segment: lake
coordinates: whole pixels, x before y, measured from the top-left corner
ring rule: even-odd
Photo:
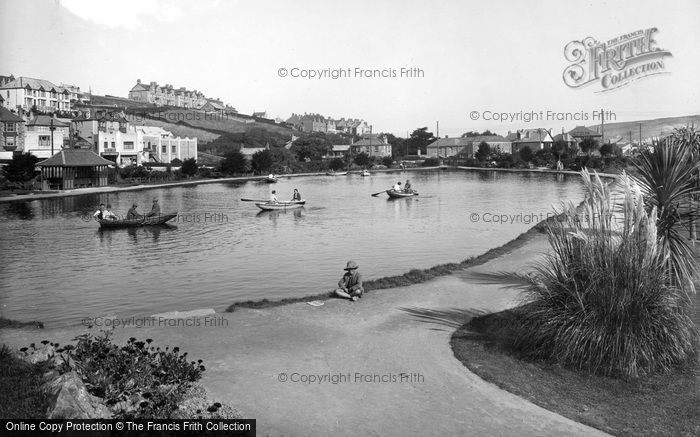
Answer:
[[[0,225],[2,278],[0,282],[0,315],[11,319],[43,322],[49,327],[79,324],[84,318],[111,316],[125,317],[206,308],[222,311],[234,301],[282,298],[317,294],[334,288],[348,259],[356,260],[366,280],[463,260],[510,241],[549,214],[565,200],[580,201],[584,197],[579,176],[532,173],[446,171],[377,173],[365,178],[358,175],[285,178],[275,185],[257,181],[204,184],[193,186],[87,195],[22,202],[0,203]],[[142,213],[149,210],[153,197],[158,198],[164,212],[179,211],[171,227],[101,230],[90,217],[100,203],[112,203],[114,212],[124,215],[134,200]],[[304,209],[284,212],[260,212],[253,203],[241,202],[241,198],[266,199],[274,188],[280,200],[291,199],[293,188],[298,188],[306,202]],[[390,201],[384,193],[377,197],[369,196],[408,178],[421,196]]]

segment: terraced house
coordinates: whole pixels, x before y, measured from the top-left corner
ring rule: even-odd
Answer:
[[[196,90],[192,91],[188,90],[184,87],[176,88],[169,84],[162,86],[158,85],[158,83],[153,81],[148,84],[143,83],[138,78],[136,85],[129,91],[128,98],[131,100],[162,106],[173,106],[196,109],[201,107],[206,104],[208,100],[203,93]]]
[[[0,107],[0,161],[8,161],[12,159],[13,154],[17,151],[22,151],[24,147],[25,127],[25,121],[20,117],[3,107]]]
[[[35,107],[38,110],[44,112],[67,111],[71,109],[71,102],[79,99],[79,89],[76,87],[70,89],[58,86],[47,80],[24,77],[19,77],[0,86],[0,93],[4,100],[3,104],[5,108],[15,111],[19,109],[28,111]]]

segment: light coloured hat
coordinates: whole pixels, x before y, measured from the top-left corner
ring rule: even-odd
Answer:
[[[347,262],[346,267],[344,270],[353,270],[358,268],[358,266],[353,260]]]

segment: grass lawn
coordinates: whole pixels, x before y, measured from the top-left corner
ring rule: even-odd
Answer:
[[[39,388],[43,382],[43,374],[48,371],[46,363],[31,364],[17,359],[4,344],[0,350],[0,417],[7,419],[45,418],[49,402],[48,396]]]
[[[626,436],[656,436],[660,435],[691,436],[700,436],[700,358],[693,368],[650,377],[630,382],[578,372],[547,363],[521,360],[503,346],[503,340],[512,334],[512,321],[516,315],[512,310],[477,317],[454,333],[451,342],[456,357],[467,367],[482,378],[508,391],[556,413],[615,435]],[[695,295],[693,321],[700,327],[700,296]]]

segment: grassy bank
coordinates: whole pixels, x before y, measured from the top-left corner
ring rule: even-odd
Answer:
[[[42,391],[43,375],[49,369],[45,363],[31,364],[17,358],[13,355],[9,348],[4,345],[0,349],[0,417],[7,419],[14,419],[31,418],[38,419],[45,418],[49,402],[48,396]]]
[[[43,323],[37,321],[23,322],[5,318],[0,317],[0,329],[5,328],[18,328],[35,327],[39,329],[43,329],[44,327]]]
[[[506,345],[515,333],[519,311],[515,309],[477,317],[454,333],[451,342],[455,356],[468,368],[478,376],[534,403],[571,419],[597,428],[615,435],[628,436],[649,436],[660,435],[695,436],[700,435],[700,366],[697,361],[692,367],[630,381],[592,375],[585,372],[579,372],[544,362],[524,360]],[[700,303],[696,294],[694,302],[693,322],[700,327]]]

